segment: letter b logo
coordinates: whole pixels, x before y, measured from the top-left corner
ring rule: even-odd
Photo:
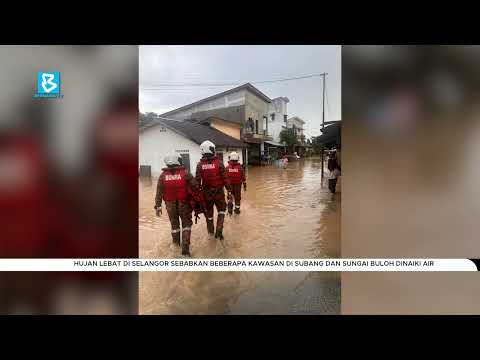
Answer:
[[[60,72],[38,72],[37,81],[37,94],[60,94]]]

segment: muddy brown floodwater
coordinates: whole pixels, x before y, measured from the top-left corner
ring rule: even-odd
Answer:
[[[249,167],[247,174],[247,192],[242,193],[241,215],[226,216],[224,231],[225,239],[222,243],[208,235],[203,214],[192,230],[191,248],[192,258],[329,258],[340,257],[340,185],[334,197],[328,190],[328,186],[321,184],[321,159],[302,160],[290,163],[285,170],[275,166]],[[140,272],[139,308],[141,314],[336,314],[340,312],[340,274],[324,272],[311,273],[306,272]],[[164,208],[162,217],[156,217],[153,209],[157,179],[139,179],[139,245],[141,258],[181,258],[180,250],[171,244],[170,224]]]

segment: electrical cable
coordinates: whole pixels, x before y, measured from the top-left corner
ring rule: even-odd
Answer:
[[[309,75],[301,76],[271,80],[254,81],[246,82],[238,81],[240,82],[218,83],[169,83],[171,84],[166,83],[162,83],[157,85],[153,85],[149,87],[140,88],[143,90],[158,90],[157,87],[205,87],[205,86],[209,87],[214,86],[214,87],[223,86],[231,86],[238,85],[243,83],[260,84],[281,82],[288,81],[297,80],[315,77],[321,76],[324,74],[313,74]]]

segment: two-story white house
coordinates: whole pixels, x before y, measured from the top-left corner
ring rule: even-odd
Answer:
[[[238,125],[239,138],[250,145],[244,151],[244,158],[246,163],[256,163],[260,161],[260,155],[265,149],[265,141],[273,140],[269,133],[268,127],[270,124],[267,120],[269,116],[270,105],[272,100],[252,85],[248,83],[237,87],[181,107],[177,109],[161,114],[161,118],[184,120],[196,120],[201,122],[208,118],[217,118],[225,120],[222,123],[218,121],[212,125],[221,131],[225,132],[231,136],[236,137],[234,133],[236,130],[234,125]],[[227,124],[232,122],[231,127]]]
[[[269,133],[272,137],[273,141],[268,141],[266,142],[269,148],[269,153],[275,152],[279,148],[283,148],[283,144],[281,143],[280,134],[284,129],[292,129],[297,138],[298,143],[295,147],[294,151],[301,155],[305,152],[306,140],[304,130],[305,121],[296,116],[288,118],[287,104],[289,103],[289,99],[285,97],[279,97],[272,100],[269,108],[268,129]]]
[[[273,98],[269,106],[268,129],[271,136],[274,142],[280,143],[280,133],[285,127],[287,123],[288,114],[287,109],[287,104],[289,103],[289,99],[286,97]]]
[[[296,116],[293,117],[288,119],[287,118],[286,128],[293,129],[294,133],[297,138],[298,144],[294,146],[294,151],[298,153],[298,155],[303,155],[305,152],[306,144],[306,140],[304,130],[305,121],[300,118]]]
[[[286,127],[289,128],[293,129],[294,133],[296,136],[298,141],[301,145],[305,144],[305,140],[304,129],[305,121],[304,121],[300,118],[296,116],[293,117],[288,119],[287,122]]]
[[[289,103],[289,99],[286,97],[278,97],[271,100],[268,110],[268,115],[266,125],[267,130],[268,128],[268,133],[272,140],[265,140],[265,153],[275,158],[276,157],[282,154],[285,149],[280,139],[280,133],[285,127],[287,123],[288,114],[287,105]]]

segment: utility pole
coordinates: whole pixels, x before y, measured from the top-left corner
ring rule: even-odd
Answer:
[[[325,95],[326,81],[326,77],[327,73],[322,73],[321,75],[323,78],[323,85],[322,106],[322,127],[321,129],[323,134],[323,130],[325,125]],[[321,184],[323,187],[324,173],[324,146],[322,143],[321,150],[321,160],[322,164],[321,169]]]
[[[321,150],[321,160],[322,164],[321,169],[321,187],[323,187],[324,173],[324,146],[322,143]]]
[[[328,75],[328,73],[322,73],[321,75],[323,78],[323,92],[322,109],[322,129],[323,131],[325,120],[325,98],[326,80],[326,75]]]

